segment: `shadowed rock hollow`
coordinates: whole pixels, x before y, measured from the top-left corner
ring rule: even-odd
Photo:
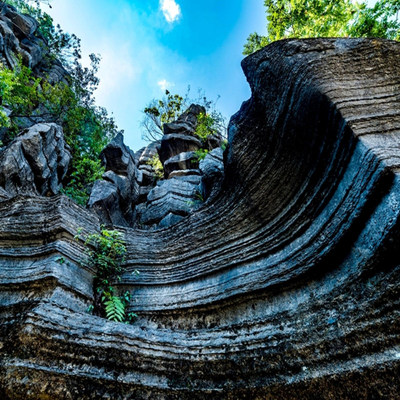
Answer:
[[[0,397],[6,399],[393,399],[400,397],[399,241],[400,167],[400,44],[391,41],[359,39],[313,39],[276,42],[242,61],[253,95],[230,120],[228,149],[224,152],[225,176],[221,188],[199,209],[170,228],[147,231],[122,227],[128,246],[128,257],[120,288],[134,290],[132,307],[140,316],[133,326],[110,322],[85,313],[92,296],[93,271],[80,265],[84,248],[72,239],[79,226],[89,233],[98,230],[98,217],[64,197],[14,197],[0,202]],[[135,269],[140,271],[139,278],[131,275]]]

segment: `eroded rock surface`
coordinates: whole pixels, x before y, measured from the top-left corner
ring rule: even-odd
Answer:
[[[134,153],[124,144],[122,135],[120,132],[103,151],[100,156],[106,171],[103,175],[103,180],[96,181],[92,190],[88,205],[91,208],[97,211],[103,222],[110,224],[122,226],[133,226],[135,219],[135,205],[138,201],[140,194],[140,190],[139,185],[143,179],[141,173],[137,167]]]
[[[67,173],[71,157],[69,149],[64,140],[63,132],[61,127],[53,123],[49,124],[37,124],[18,135],[8,146],[0,149],[0,186],[8,195],[13,196],[20,194],[24,194],[48,196],[57,194],[62,186],[61,184]]]
[[[131,307],[140,317],[132,326],[105,321],[85,312],[92,296],[91,281],[95,272],[82,266],[83,248],[72,239],[80,225],[88,232],[95,232],[99,223],[95,214],[78,207],[64,197],[24,197],[0,201],[0,397],[9,400],[46,398],[57,399],[279,399],[283,400],[348,399],[399,399],[400,345],[400,193],[399,164],[400,132],[400,43],[382,40],[354,39],[314,39],[278,41],[244,60],[243,67],[253,95],[231,119],[223,182],[209,201],[179,224],[152,231],[123,228],[128,247],[126,267],[119,289],[134,291]],[[219,174],[213,160],[204,160],[203,170]],[[154,194],[155,201],[163,196],[161,185]],[[138,268],[138,278],[131,274]]]
[[[211,194],[217,192],[223,177],[224,171],[221,143],[222,138],[220,134],[213,134],[203,142],[195,133],[198,122],[198,116],[201,112],[205,113],[204,107],[193,104],[175,121],[164,125],[164,134],[160,141],[154,142],[134,153],[123,143],[123,137],[120,133],[101,154],[102,161],[107,171],[103,176],[103,180],[95,182],[88,204],[88,206],[96,211],[104,223],[128,227],[139,227],[143,229],[155,229],[168,227],[177,223],[200,207]],[[203,167],[201,168],[198,154],[193,150],[214,149],[202,163]],[[156,161],[158,160],[164,172],[157,171]],[[191,143],[187,148],[186,143]]]

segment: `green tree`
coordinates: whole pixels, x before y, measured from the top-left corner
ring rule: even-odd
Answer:
[[[164,123],[169,123],[177,119],[177,118],[181,113],[186,101],[183,97],[177,94],[173,94],[166,90],[163,98],[157,100],[153,99],[147,107],[143,110],[144,114],[144,117],[141,124],[143,128],[143,139],[150,141],[158,141],[163,134],[163,127]]]
[[[203,131],[199,131],[199,136],[204,133],[204,129],[208,129],[209,134],[213,130],[213,133],[219,132],[222,136],[226,136],[226,122],[225,118],[220,111],[216,107],[219,97],[214,101],[207,98],[203,90],[199,89],[196,98],[189,98],[190,90],[189,86],[184,96],[177,94],[173,94],[167,90],[164,97],[160,99],[153,99],[147,107],[143,110],[144,116],[142,121],[143,135],[143,139],[149,141],[159,141],[163,135],[163,125],[174,121],[188,108],[190,104],[197,104],[202,105],[206,110],[206,114],[199,117],[199,123],[202,125]]]
[[[256,33],[250,35],[244,47],[243,55],[247,55],[274,41],[285,38],[330,37],[378,37],[398,40],[400,33],[400,23],[398,19],[398,14],[400,7],[400,0],[379,0],[370,8],[366,1],[358,2],[346,0],[265,0],[267,19],[267,36],[262,36]]]
[[[7,134],[4,140],[6,145],[20,130],[21,118],[28,118],[33,122],[54,122],[59,124],[63,127],[66,141],[71,148],[72,160],[69,177],[65,184],[64,193],[71,197],[79,203],[85,205],[89,196],[91,186],[94,181],[100,178],[104,171],[100,164],[99,155],[104,146],[119,132],[114,120],[104,108],[96,106],[93,95],[98,86],[99,82],[97,75],[100,59],[98,55],[90,55],[91,67],[83,67],[80,62],[81,58],[80,40],[75,36],[63,32],[59,26],[55,27],[50,16],[40,9],[40,1],[18,0],[7,0],[8,4],[15,6],[17,10],[31,15],[39,21],[39,33],[44,41],[47,54],[43,63],[61,62],[68,73],[62,82],[52,84],[44,77],[35,76],[31,70],[22,64],[22,59],[12,70],[0,65],[0,127],[7,127]]]

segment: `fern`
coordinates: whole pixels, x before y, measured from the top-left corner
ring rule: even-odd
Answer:
[[[93,281],[94,297],[94,304],[89,307],[87,311],[94,315],[107,318],[112,321],[130,323],[134,321],[137,317],[136,313],[126,311],[131,301],[131,292],[127,291],[119,295],[114,285],[117,282],[121,281],[121,275],[123,271],[122,265],[126,252],[126,247],[121,233],[117,231],[106,230],[102,225],[100,234],[93,234],[83,237],[81,227],[77,232],[75,238],[84,240],[88,257],[87,264],[98,271]],[[140,274],[135,269],[132,274]]]
[[[122,301],[120,297],[110,295],[107,301],[104,297],[103,300],[107,319],[117,322],[121,322],[125,320],[125,305]]]

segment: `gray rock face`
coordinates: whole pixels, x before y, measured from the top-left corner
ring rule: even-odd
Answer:
[[[138,201],[140,194],[140,190],[139,186],[143,178],[141,173],[137,168],[134,153],[124,144],[122,135],[120,132],[101,153],[102,162],[107,171],[103,174],[104,181],[96,181],[93,188],[88,204],[89,208],[96,210],[103,221],[113,225],[124,226],[129,226],[133,225],[135,218],[135,213],[134,206]]]
[[[175,171],[179,171],[196,170],[199,166],[199,162],[196,156],[195,152],[183,152],[165,161],[164,166],[164,171],[167,178],[170,177],[170,174]]]
[[[55,124],[37,124],[19,135],[6,147],[0,149],[0,185],[9,195],[14,196],[18,194],[33,194],[45,196],[53,195],[58,193],[61,187],[61,183],[67,173],[69,164],[71,157],[69,149],[64,140],[62,128]]]
[[[164,125],[164,135],[159,143],[153,145],[152,149],[156,149],[163,167],[165,179],[174,179],[170,182],[162,181],[157,183],[155,188],[154,171],[147,166],[142,168],[144,179],[148,186],[142,189],[141,203],[145,203],[138,210],[137,216],[139,225],[144,228],[149,225],[155,228],[164,228],[178,222],[198,208],[211,193],[214,186],[216,194],[223,176],[223,161],[222,168],[218,174],[208,172],[202,185],[200,185],[202,172],[199,168],[199,157],[195,152],[200,149],[212,149],[221,145],[221,137],[217,135],[211,135],[205,144],[194,134],[198,123],[198,114],[207,112],[204,107],[193,104],[175,121]],[[140,150],[141,157],[146,153]],[[214,154],[222,154],[222,150]],[[151,184],[149,178],[154,178]],[[151,158],[145,157],[146,162]]]
[[[181,153],[189,152],[199,150],[202,146],[201,141],[197,138],[193,136],[186,134],[167,134],[163,136],[161,141],[159,153],[160,159],[163,164],[169,159]]]
[[[29,16],[18,13],[14,7],[1,2],[0,5],[0,61],[5,65],[13,69],[18,64],[18,57],[21,57],[25,65],[31,68],[40,70],[43,67],[38,65],[43,62],[44,56],[49,52],[47,44],[41,35],[37,32],[38,24],[36,20]],[[67,74],[58,62],[54,61],[54,66],[59,69],[59,78],[58,82],[64,79]]]
[[[138,203],[144,203],[147,199],[147,195],[151,189],[155,186],[157,180],[156,173],[153,167],[149,164],[152,159],[159,154],[157,150],[159,146],[159,142],[154,142],[134,153],[135,160],[142,177],[140,184]]]
[[[224,180],[218,193],[197,211],[171,227],[150,231],[122,228],[129,252],[119,289],[134,291],[131,307],[140,317],[132,326],[115,323],[87,314],[86,309],[92,298],[92,280],[95,272],[85,267],[83,245],[72,239],[79,227],[95,233],[100,222],[95,214],[79,207],[64,197],[21,197],[0,201],[0,397],[5,400],[68,399],[213,399],[273,399],[282,400],[351,399],[400,399],[399,375],[400,209],[399,149],[400,145],[400,84],[400,43],[382,40],[354,39],[314,39],[278,41],[244,60],[243,65],[253,95],[231,119]],[[164,196],[161,186],[151,195],[155,202]],[[163,220],[176,217],[167,213]],[[136,268],[140,276],[131,275]]]
[[[48,57],[50,52],[48,44],[38,30],[38,24],[36,20],[29,16],[18,13],[15,8],[0,1],[0,63],[6,67],[13,69],[18,65],[20,58],[23,64],[32,70],[34,76],[46,79],[51,84],[62,82],[67,83],[68,74],[60,62],[52,57]],[[55,120],[43,115],[43,110],[39,108],[29,116],[14,118],[14,122],[17,123],[19,130],[27,129],[38,123],[45,123],[54,122]],[[7,132],[5,127],[0,130],[0,140],[3,140]],[[6,105],[2,104],[2,111],[7,110]]]
[[[156,187],[151,190],[148,194],[146,207],[140,212],[139,219],[141,225],[152,225],[157,224],[164,219],[161,227],[165,227],[169,223],[177,223],[181,218],[172,218],[172,214],[175,216],[188,216],[196,205],[195,200],[198,199],[197,195],[200,191],[201,176],[193,176],[186,176],[176,177],[158,182]],[[164,218],[169,215],[171,216],[167,219]]]
[[[164,124],[163,128],[164,132],[164,135],[173,134],[177,134],[194,135],[195,130],[197,125],[197,119],[199,114],[201,113],[205,114],[207,112],[203,106],[195,104],[191,104],[189,108],[185,112],[179,116],[177,120],[171,123]]]
[[[218,147],[207,154],[205,158],[199,162],[199,166],[202,176],[202,192],[205,198],[209,198],[212,197],[218,193],[224,177],[224,171],[223,150],[219,147]]]

